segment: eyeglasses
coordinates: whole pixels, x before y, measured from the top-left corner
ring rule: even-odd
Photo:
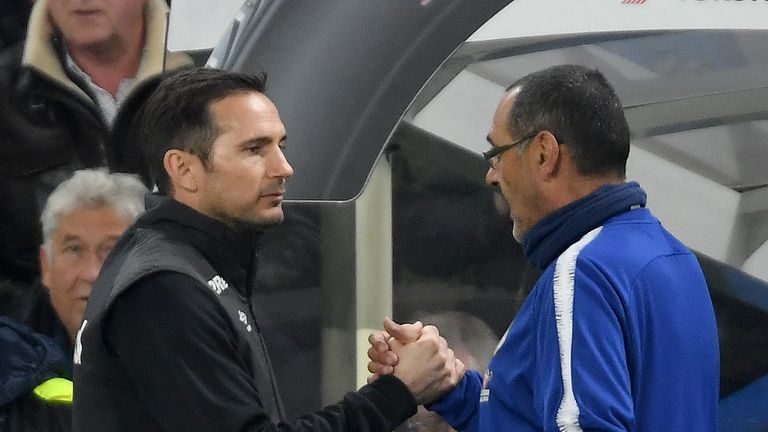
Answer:
[[[526,135],[520,139],[510,144],[507,144],[495,146],[490,150],[483,153],[485,160],[489,162],[491,166],[495,169],[498,163],[501,154],[506,151],[536,136],[540,132],[538,131]]]

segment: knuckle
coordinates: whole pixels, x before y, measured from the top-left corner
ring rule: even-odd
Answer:
[[[439,346],[444,349],[448,349],[448,344],[445,338],[441,337],[438,340]]]

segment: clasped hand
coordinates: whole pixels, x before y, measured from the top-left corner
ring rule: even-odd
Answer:
[[[395,374],[412,392],[418,404],[427,404],[433,402],[456,386],[465,374],[465,365],[455,357],[453,350],[449,348],[445,339],[439,335],[438,329],[432,325],[423,326],[421,322],[410,324],[398,324],[386,317],[384,324],[384,331],[377,331],[369,335],[368,341],[371,345],[368,351],[369,362],[368,369],[372,374],[368,379],[369,384],[383,374]]]

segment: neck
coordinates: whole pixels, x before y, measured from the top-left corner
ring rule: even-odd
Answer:
[[[531,263],[542,269],[547,266],[568,247],[573,244],[586,233],[604,224],[608,220],[613,217],[626,212],[636,206],[646,206],[646,195],[636,182],[603,182],[603,188],[599,188],[589,195],[574,201],[548,215],[531,228],[523,242],[524,251]]]
[[[599,188],[606,185],[617,184],[624,183],[625,180],[614,175],[591,176],[587,177],[577,175],[565,181],[555,185],[551,192],[552,198],[547,214],[555,211],[573,202],[581,199],[589,195]]]
[[[139,29],[139,35],[129,40],[113,41],[97,45],[81,46],[66,44],[70,54],[79,67],[88,75],[95,84],[107,91],[115,98],[120,84],[123,79],[135,77],[141,63],[143,47],[143,29]]]

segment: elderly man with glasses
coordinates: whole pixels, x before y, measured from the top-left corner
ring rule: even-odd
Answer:
[[[717,431],[719,367],[718,338],[714,312],[705,279],[695,256],[666,230],[646,207],[646,192],[635,182],[625,182],[625,169],[630,147],[628,126],[621,103],[611,86],[598,71],[566,64],[527,75],[508,88],[496,110],[488,139],[493,148],[484,155],[491,165],[485,179],[490,186],[499,188],[509,205],[514,237],[522,244],[528,260],[543,272],[499,345],[486,373],[469,370],[456,388],[430,407],[460,431]],[[370,371],[379,374],[398,370],[396,356],[399,345],[380,332],[370,336]],[[384,328],[402,344],[418,338],[417,330],[387,321]]]

